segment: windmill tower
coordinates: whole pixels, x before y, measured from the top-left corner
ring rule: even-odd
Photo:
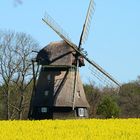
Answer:
[[[34,89],[31,101],[30,109],[29,114],[29,118],[35,119],[39,119],[68,118],[84,118],[88,117],[88,111],[89,105],[87,100],[85,94],[79,73],[79,67],[85,66],[84,61],[85,60],[95,69],[103,76],[118,86],[120,86],[118,82],[109,74],[102,69],[99,65],[89,59],[81,47],[83,43],[87,37],[89,30],[93,9],[94,4],[93,0],[90,0],[90,2],[85,21],[78,46],[71,42],[69,38],[53,19],[47,14],[42,20],[54,30],[63,40],[59,42],[53,42],[48,45],[38,52],[35,62],[37,62],[41,67],[40,73],[38,78],[37,83],[34,83]],[[34,81],[36,81],[35,74],[34,75]]]

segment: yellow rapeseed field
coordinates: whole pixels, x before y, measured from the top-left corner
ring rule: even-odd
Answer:
[[[140,119],[111,119],[107,120],[95,119],[84,119],[80,120],[52,120],[32,121],[0,121],[0,140],[140,140]]]

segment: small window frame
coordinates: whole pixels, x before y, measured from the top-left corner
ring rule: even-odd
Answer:
[[[46,107],[41,107],[41,113],[47,113],[48,112],[48,108]]]
[[[50,83],[51,79],[51,75],[50,72],[47,76],[47,79]]]
[[[44,91],[44,96],[48,97],[47,96],[49,95],[49,91],[47,90]]]
[[[78,117],[85,117],[85,108],[77,108],[77,113]]]

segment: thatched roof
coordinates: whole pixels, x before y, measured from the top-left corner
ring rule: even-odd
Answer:
[[[75,52],[66,42],[62,41],[60,42],[53,42],[48,45],[41,50],[40,51],[38,54],[36,59],[38,60],[36,61],[40,63],[38,64],[43,64],[43,65],[47,64],[52,65],[72,65],[73,61],[74,61],[74,57],[72,53],[72,52],[74,53]]]

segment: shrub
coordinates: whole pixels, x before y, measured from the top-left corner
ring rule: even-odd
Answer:
[[[103,98],[98,106],[97,110],[97,114],[103,116],[101,117],[110,118],[115,118],[119,116],[120,110],[117,104],[113,99],[113,98],[109,96],[107,96],[103,97]]]

